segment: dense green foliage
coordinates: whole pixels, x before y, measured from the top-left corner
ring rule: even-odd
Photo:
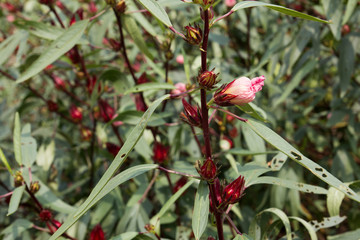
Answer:
[[[183,109],[181,97],[201,107],[197,78],[202,69],[201,50],[182,39],[189,24],[203,26],[198,5],[177,0],[125,0],[125,13],[119,4],[113,9],[103,1],[82,1],[62,0],[53,5],[40,4],[37,0],[1,1],[0,23],[0,239],[48,239],[57,228],[55,222],[64,223],[57,234],[70,239],[88,239],[99,223],[107,239],[206,239],[217,236],[216,220],[209,211],[209,189],[194,167],[197,160],[204,161],[203,131],[180,120],[179,116]],[[266,78],[264,87],[251,104],[221,108],[250,121],[240,121],[223,111],[210,109],[210,141],[214,160],[217,164],[219,177],[228,183],[244,175],[247,189],[240,202],[233,205],[228,215],[243,235],[237,235],[229,222],[224,220],[224,239],[259,239],[266,236],[272,239],[357,239],[360,234],[360,36],[360,6],[358,1],[322,0],[239,2],[235,7],[226,5],[224,0],[214,2],[214,20],[231,11],[235,12],[211,25],[207,53],[208,69],[219,73],[217,87],[244,75],[250,78],[262,75]],[[174,95],[178,83],[186,83],[187,95]],[[207,92],[207,102],[211,100],[215,88]],[[46,218],[44,210],[50,210],[51,219]],[[37,180],[40,186],[38,192],[34,184]]]

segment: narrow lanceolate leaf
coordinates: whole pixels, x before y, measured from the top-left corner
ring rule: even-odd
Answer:
[[[240,235],[239,233],[233,240],[253,240],[251,237],[244,233]]]
[[[148,121],[155,110],[164,100],[169,98],[169,95],[165,95],[154,102],[148,109],[143,116],[139,122],[131,132],[126,140],[124,144],[109,167],[84,203],[80,206],[76,213],[70,215],[63,225],[60,227],[50,239],[53,240],[60,236],[62,234],[70,227],[94,204],[98,201],[104,192],[108,190],[107,184],[109,183],[111,178],[126,159],[129,154],[135,146],[138,141],[142,135]]]
[[[250,225],[249,232],[250,236],[254,238],[252,239],[260,239],[261,235],[261,229],[259,225],[258,224],[259,218],[265,213],[271,213],[277,216],[281,221],[285,227],[286,233],[286,239],[290,240],[292,239],[291,234],[291,227],[289,219],[285,213],[281,210],[276,208],[269,208],[264,210],[258,214],[256,216],[252,221]]]
[[[11,168],[1,148],[0,149],[0,158],[3,163],[6,167],[10,174],[13,175],[12,169]]]
[[[153,56],[152,55],[148,49],[149,49],[146,44],[142,34],[138,26],[133,18],[129,16],[126,16],[122,19],[124,19],[124,23],[125,27],[126,30],[134,41],[134,42],[136,45],[141,51],[143,53],[150,59],[153,60]]]
[[[30,168],[35,161],[36,160],[37,152],[37,145],[36,141],[31,135],[31,128],[30,124],[26,124],[22,130],[21,137],[21,147],[22,161],[25,167]]]
[[[237,105],[238,108],[244,112],[252,117],[261,121],[266,122],[266,113],[261,109],[254,104],[253,103],[250,103],[240,106]],[[257,109],[258,111],[255,110]]]
[[[25,185],[21,185],[23,186],[18,187],[14,190],[10,200],[7,216],[11,215],[12,214],[17,211],[18,208],[25,188]]]
[[[20,166],[22,165],[22,161],[21,146],[21,130],[19,113],[17,112],[16,111],[15,118],[14,126],[13,139],[14,151],[15,159]]]
[[[296,182],[291,180],[283,179],[275,177],[270,177],[264,176],[266,177],[261,177],[251,182],[251,185],[258,184],[271,184],[280,186],[300,191],[309,193],[318,194],[327,194],[328,192],[327,190],[321,187],[302,183]]]
[[[245,123],[241,122],[242,126],[251,128],[254,131],[261,137],[270,144],[285,154],[290,158],[306,168],[323,181],[342,192],[347,196],[352,199],[360,202],[360,196],[355,193],[351,188],[342,182],[332,175],[325,169],[305,156],[296,149],[285,140],[273,131],[264,125],[253,120],[249,120]]]
[[[318,239],[316,233],[311,224],[306,221],[305,220],[298,217],[289,217],[289,219],[292,219],[297,221],[304,225],[304,226],[308,232],[310,236],[311,240],[316,240]]]
[[[185,191],[188,188],[196,181],[199,181],[195,179],[193,179],[189,181],[173,195],[172,196],[163,206],[159,212],[159,213],[154,216],[149,222],[155,225],[158,221],[169,209],[175,202]]]
[[[198,187],[198,189],[195,198],[193,214],[192,223],[192,228],[196,239],[200,239],[206,228],[208,222],[209,206],[209,189],[207,184],[206,181],[201,181]]]
[[[255,1],[243,1],[238,3],[233,7],[231,11],[235,11],[246,8],[253,7],[263,6],[281,13],[295,17],[301,18],[303,19],[315,21],[325,23],[329,23],[329,21],[323,20],[294,10],[281,6],[278,5]]]
[[[330,217],[340,215],[340,207],[343,200],[345,196],[345,194],[336,189],[332,187],[330,187],[327,197],[327,207]]]
[[[25,31],[18,31],[18,32],[12,35],[3,41],[0,45],[0,66],[7,61],[8,61],[10,56],[11,56],[22,40],[27,39],[28,35],[29,34]]]
[[[165,10],[154,0],[137,0],[150,12],[151,12],[154,17],[155,17],[168,27],[171,27],[172,25],[170,20]]]
[[[72,48],[78,41],[81,37],[86,28],[87,24],[88,24],[88,20],[84,20],[75,23],[54,41],[50,45],[30,67],[24,72],[22,74],[19,79],[16,80],[17,83],[20,83],[29,79],[37,74],[64,54]]]
[[[166,83],[143,83],[145,84],[140,84],[133,87],[127,90],[124,94],[126,94],[140,92],[152,90],[173,89],[175,89],[174,85]]]
[[[317,231],[321,229],[328,228],[335,226],[339,224],[344,221],[347,217],[345,216],[332,216],[334,217],[330,217],[324,218],[322,222],[317,222],[319,221],[315,220],[310,221],[311,224],[315,231]]]

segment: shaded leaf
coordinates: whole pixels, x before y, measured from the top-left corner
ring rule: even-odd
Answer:
[[[164,24],[168,27],[171,27],[172,25],[170,20],[165,10],[154,0],[138,0],[148,11],[152,13],[153,17],[154,16]]]
[[[209,188],[206,182],[207,181],[200,181],[197,192],[195,198],[193,214],[192,221],[192,228],[196,239],[200,239],[206,228],[208,222],[209,206]]]
[[[152,90],[169,89],[175,89],[174,85],[173,84],[165,83],[143,83],[145,84],[140,84],[133,87],[127,90],[124,94],[126,94],[140,92]]]
[[[25,185],[23,185],[18,187],[14,190],[10,200],[7,216],[8,216],[12,214],[17,211],[18,208],[25,188]]]

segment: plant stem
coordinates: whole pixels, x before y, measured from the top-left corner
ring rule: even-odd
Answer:
[[[205,153],[206,159],[211,159],[211,152],[210,137],[208,119],[208,111],[206,97],[206,90],[201,88],[201,100],[202,122],[202,126],[204,138],[205,146]],[[203,32],[204,32],[202,45],[201,48],[201,71],[204,72],[207,70],[207,51],[209,31],[209,17],[208,10],[200,10],[203,11],[204,21],[204,27]],[[215,188],[214,184],[208,183],[211,197],[212,201],[215,205],[214,209],[215,209],[214,213],[216,220],[217,229],[218,235],[219,240],[224,240],[223,232],[223,228],[222,213],[217,210],[217,203],[215,193]]]
[[[226,218],[230,225],[235,231],[236,233],[242,235],[242,233],[238,230],[236,226],[230,217],[226,214],[225,213],[225,218]]]
[[[159,172],[160,171],[156,170],[154,175],[151,181],[145,191],[141,198],[138,202],[140,204],[144,201],[149,192],[151,188],[155,182],[159,174]]]
[[[176,171],[167,169],[163,167],[159,166],[158,169],[162,171],[170,173],[184,176],[194,178],[200,179],[200,177],[193,175],[189,174]]]

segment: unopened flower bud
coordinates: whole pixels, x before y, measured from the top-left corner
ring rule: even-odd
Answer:
[[[48,108],[50,112],[56,112],[58,110],[58,106],[57,103],[53,102],[55,101],[49,100],[48,99],[47,104]]]
[[[100,115],[102,118],[104,122],[108,122],[114,118],[115,112],[114,108],[112,108],[108,102],[102,99],[99,100]]]
[[[176,97],[181,94],[186,92],[187,91],[186,84],[184,83],[177,83],[174,85],[175,87],[176,88],[171,91],[172,98],[173,96]],[[186,96],[185,94],[184,96]]]
[[[231,7],[232,7],[236,4],[236,0],[225,0],[225,5],[230,8]]]
[[[159,163],[159,164],[163,163],[168,160],[169,156],[168,156],[170,148],[170,147],[162,145],[162,144],[157,142],[154,144],[153,151],[153,159],[155,163]]]
[[[209,90],[213,88],[214,85],[218,82],[217,79],[217,78],[219,74],[215,74],[213,71],[215,70],[213,69],[214,70],[202,72],[198,77],[198,81],[200,86],[204,88]]]
[[[169,50],[170,51],[166,51],[165,56],[165,57],[167,60],[171,60],[174,56],[174,54]]]
[[[19,171],[18,171],[15,173],[14,182],[15,187],[19,187],[20,186],[24,183],[24,179],[21,172]]]
[[[202,123],[202,116],[199,108],[198,107],[194,107],[191,105],[183,98],[182,101],[184,108],[184,112],[181,112],[180,117],[183,121],[193,126],[200,127],[201,127]]]
[[[214,11],[212,6],[211,6],[206,10],[208,13],[208,19],[211,20],[214,18]],[[202,20],[204,20],[204,12],[202,11],[201,10],[200,15]]]
[[[238,202],[243,195],[245,190],[245,182],[244,177],[240,175],[239,177],[224,188],[223,197],[224,202],[231,204]]]
[[[88,239],[93,240],[105,240],[105,235],[103,230],[100,224],[97,224],[92,230],[90,234],[90,238]]]
[[[118,13],[124,13],[126,8],[125,0],[121,0],[116,4],[115,8]]]
[[[196,25],[195,24],[193,28],[191,25],[185,27],[186,31],[186,36],[185,34],[186,40],[189,44],[195,45],[199,45],[202,41],[202,32],[200,28]]]
[[[206,180],[208,181],[212,181],[216,176],[217,172],[217,168],[214,162],[211,158],[208,158],[205,162],[200,168],[198,171],[201,177]]]
[[[66,82],[61,78],[55,75],[53,75],[54,85],[55,83],[55,88],[62,90],[60,89],[66,89]]]
[[[109,43],[111,46],[115,51],[119,51],[121,50],[121,46],[120,42],[112,38],[111,38],[107,41],[109,41]]]
[[[89,128],[83,127],[81,130],[81,136],[82,140],[86,141],[90,141],[92,137],[92,132]]]
[[[30,189],[31,193],[35,194],[36,193],[39,191],[40,187],[39,182],[37,181],[33,182],[30,184]]]
[[[215,103],[221,106],[243,105],[252,101],[255,99],[255,93],[261,90],[264,84],[265,76],[257,77],[251,80],[246,77],[241,77],[232,81],[228,84],[225,84],[218,89],[214,95],[214,99]]]
[[[153,233],[154,235],[155,231],[155,226],[151,224],[147,224],[143,227],[150,233]]]
[[[46,222],[52,219],[52,215],[51,211],[47,209],[43,209],[39,214],[39,217],[41,221]]]
[[[82,108],[78,107],[74,105],[72,105],[69,110],[70,114],[71,117],[74,122],[79,122],[81,121],[83,116],[82,113],[83,112]]]
[[[39,0],[40,5],[41,4],[48,5],[52,5],[54,2],[54,0]]]

